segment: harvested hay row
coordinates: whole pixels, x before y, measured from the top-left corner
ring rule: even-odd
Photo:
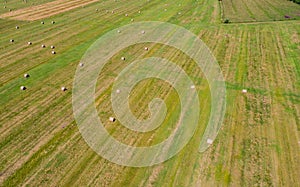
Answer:
[[[13,11],[0,15],[0,18],[8,18],[18,20],[32,21],[41,19],[45,18],[64,12],[83,6],[99,1],[97,0],[89,0],[91,1],[86,0],[82,1],[82,0],[65,1],[61,0],[58,0],[51,2],[40,5],[35,6],[21,9],[14,11]]]
[[[53,12],[59,12],[59,13],[67,11],[78,7],[77,5],[80,4],[80,6],[85,2],[87,2],[87,0],[83,1],[79,1],[81,2],[75,1],[70,2],[66,3],[63,3],[59,5],[56,6],[54,10],[54,7],[46,7],[37,11],[33,11],[27,12],[24,14],[18,15],[15,17],[12,18],[14,19],[23,20],[23,17],[29,17],[31,21],[32,20],[37,20],[36,17],[39,19],[42,19],[38,17],[40,17],[43,16],[43,18],[48,17],[50,16],[46,16],[44,15],[49,15],[51,16],[54,15]],[[64,10],[66,11],[61,11]]]

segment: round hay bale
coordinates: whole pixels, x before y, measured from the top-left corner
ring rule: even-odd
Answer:
[[[115,122],[116,119],[113,117],[109,117],[109,121],[111,122]]]
[[[29,78],[31,76],[28,74],[24,74],[24,78]]]
[[[40,46],[43,48],[47,47],[43,44]]]
[[[133,20],[135,19],[131,19],[131,22],[135,21]]]
[[[139,15],[141,12],[142,11],[138,11]]]
[[[6,9],[6,6],[4,6],[4,9]]]
[[[32,42],[28,42],[28,45],[32,45]]]
[[[44,24],[44,21],[42,21],[41,24]]]
[[[111,11],[112,15],[114,12],[115,11]]]
[[[126,60],[125,57],[121,57],[121,60],[125,61]]]
[[[65,87],[61,87],[61,91],[67,91],[67,88]]]
[[[82,63],[80,63],[79,66],[82,67],[85,65]]]
[[[121,33],[121,31],[119,30],[116,32]]]
[[[118,94],[121,92],[118,88],[116,91],[117,95]]]
[[[242,92],[243,93],[247,93],[247,89],[243,89]]]
[[[53,55],[57,53],[54,51],[51,52]]]
[[[10,39],[10,42],[13,43],[14,41],[14,39]]]
[[[55,24],[55,21],[50,22],[53,24]]]
[[[95,10],[98,12],[98,9]]]
[[[146,34],[145,33],[144,29],[143,31],[141,31],[142,34]]]
[[[207,143],[210,144],[214,143],[213,142],[213,140],[211,139],[207,139]]]
[[[193,85],[192,84],[191,89],[195,89],[195,85]]]
[[[125,14],[126,17],[128,17],[128,14]]]
[[[144,50],[148,51],[149,50],[148,47],[145,47]]]
[[[19,29],[19,26],[14,27],[17,29]]]
[[[54,49],[56,47],[54,46],[50,46],[51,49]]]
[[[26,87],[25,86],[21,86],[20,89],[22,90],[26,90]]]

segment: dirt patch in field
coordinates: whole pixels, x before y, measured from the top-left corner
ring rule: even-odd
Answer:
[[[80,7],[99,1],[97,0],[73,0],[69,1],[61,0],[57,0],[52,2],[51,2],[40,5],[29,7],[10,12],[0,15],[0,18],[6,18],[18,20],[31,21],[37,20],[49,17],[58,14],[74,9]]]
[[[300,43],[300,40],[297,33],[295,32],[294,32],[291,38],[292,42],[297,44]]]

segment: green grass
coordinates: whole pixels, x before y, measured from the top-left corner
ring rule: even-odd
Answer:
[[[27,22],[8,20],[0,20],[0,145],[0,186],[88,186],[224,186],[295,186],[300,185],[299,174],[299,137],[300,121],[299,111],[300,91],[299,42],[300,24],[299,20],[249,24],[230,23],[225,25],[221,23],[221,8],[218,1],[199,0],[175,1],[141,1],[135,0],[130,2],[124,1],[104,1],[63,13],[44,20],[46,24],[55,19],[56,24],[41,25],[39,21]],[[205,42],[217,59],[226,80],[227,98],[226,115],[220,132],[212,147],[202,154],[197,151],[210,114],[210,92],[206,79],[190,58],[175,49],[157,44],[145,44],[151,49],[147,52],[142,50],[143,44],[129,47],[114,56],[106,65],[106,71],[99,74],[95,101],[100,118],[106,119],[113,114],[110,101],[110,93],[115,76],[132,60],[153,56],[167,58],[182,67],[195,83],[200,95],[201,119],[193,137],[187,146],[173,158],[156,166],[140,168],[134,168],[119,166],[100,157],[89,148],[79,133],[72,112],[72,85],[75,71],[82,56],[91,44],[106,32],[129,23],[132,17],[136,22],[146,20],[170,22],[184,27],[195,33]],[[162,126],[154,131],[145,133],[135,133],[123,127],[118,123],[110,124],[105,122],[106,129],[120,141],[136,146],[156,144],[169,136],[173,128],[176,115],[180,109],[178,95],[163,82],[155,80],[147,80],[136,86],[130,97],[130,106],[133,112],[138,118],[143,119],[148,116],[147,104],[155,97],[163,97],[169,109],[167,117]],[[273,17],[279,20],[287,12],[299,9],[299,5],[284,1],[244,1],[240,2],[223,0],[224,16],[235,22],[260,21],[273,21]],[[9,0],[10,7],[17,9],[31,5]],[[57,55],[51,55],[49,45],[56,45]],[[120,56],[128,57],[127,63],[119,62]],[[61,85],[68,88],[67,92],[60,92]],[[23,79],[24,73],[30,73],[30,79]],[[19,90],[21,85],[28,87],[26,91]],[[27,41],[33,41],[33,46],[26,46]],[[242,94],[241,89],[248,89],[248,94]],[[248,12],[243,8],[242,3],[247,4]],[[16,39],[14,44],[8,43],[11,38]],[[104,12],[115,9],[115,14]],[[46,44],[46,49],[41,49],[40,44]],[[20,26],[19,30],[14,29],[16,25]],[[101,10],[96,13],[95,8]]]

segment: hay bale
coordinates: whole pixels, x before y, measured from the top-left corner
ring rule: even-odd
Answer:
[[[54,49],[56,47],[54,46],[50,46],[51,49]]]
[[[10,39],[10,42],[13,43],[14,41],[14,39]]]
[[[44,24],[44,21],[42,21],[41,24]]]
[[[113,117],[109,117],[109,121],[111,122],[115,122],[116,119]]]
[[[29,78],[31,76],[28,74],[24,74],[24,78]]]
[[[85,65],[82,63],[80,63],[79,66],[82,67]]]
[[[131,22],[135,21],[133,20],[135,19],[131,19]]]
[[[114,14],[114,11],[111,11],[112,14]]]
[[[207,143],[210,144],[214,143],[213,142],[213,140],[211,139],[207,139]]]
[[[28,45],[32,45],[32,42],[28,42]]]
[[[119,30],[116,32],[121,33],[121,31]]]
[[[242,92],[243,93],[247,93],[247,89],[243,89]]]
[[[148,47],[145,47],[144,50],[148,51],[149,50]]]
[[[40,46],[43,48],[47,47],[43,44]]]
[[[195,85],[193,85],[192,84],[191,89],[195,89]]]
[[[98,9],[95,10],[98,12]]]
[[[55,24],[55,21],[50,22],[53,24]]]
[[[121,92],[118,88],[116,91],[117,95],[118,94]]]
[[[17,29],[19,29],[19,26],[14,27]]]
[[[126,60],[125,57],[121,57],[121,60],[125,61]]]
[[[138,11],[139,15],[141,12],[142,11]]]
[[[128,17],[128,14],[125,14],[126,17]]]
[[[26,90],[26,87],[25,86],[21,86],[20,89],[22,90]]]
[[[142,34],[146,34],[145,33],[144,29],[143,31],[141,31]]]
[[[51,52],[53,55],[57,53],[54,51]]]
[[[61,87],[61,91],[67,91],[67,88],[65,87]]]

